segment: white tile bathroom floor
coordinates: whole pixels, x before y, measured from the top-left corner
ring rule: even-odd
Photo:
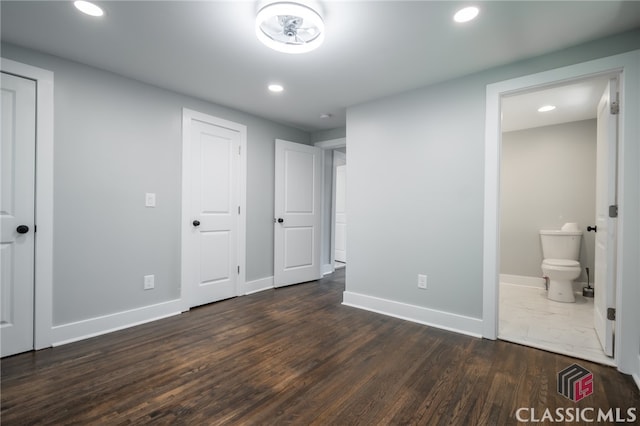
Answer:
[[[498,337],[503,340],[604,364],[609,365],[615,365],[613,359],[605,355],[600,344],[593,326],[593,299],[576,294],[576,303],[567,303],[557,302],[547,299],[545,290],[540,288],[509,284],[500,282],[499,330]]]

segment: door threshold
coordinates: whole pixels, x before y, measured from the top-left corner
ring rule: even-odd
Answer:
[[[523,337],[516,337],[499,335],[497,339],[504,341],[538,349],[571,357],[597,363],[604,365],[615,367],[617,366],[613,358],[607,357],[601,349],[599,354],[596,349],[582,350],[581,351],[568,349],[560,343],[533,341]]]

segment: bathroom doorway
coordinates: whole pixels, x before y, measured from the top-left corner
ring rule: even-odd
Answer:
[[[606,161],[610,152],[598,150],[598,129],[603,126],[598,117],[598,106],[614,74],[605,74],[503,96],[501,100],[502,119],[500,156],[499,257],[499,275],[498,338],[521,344],[615,366],[613,358],[605,353],[605,344],[596,332],[597,317],[594,313],[594,298],[583,296],[583,287],[594,286],[594,276],[608,269],[606,263],[596,266],[596,234],[586,229],[596,230],[596,207],[599,158]],[[581,270],[579,277],[573,282],[576,303],[565,303],[549,300],[541,267],[543,259],[539,231],[545,229],[561,229],[564,225],[576,223],[582,233],[579,262]],[[601,282],[596,292],[601,300],[607,292],[600,276]],[[605,240],[615,247],[615,228]],[[608,230],[601,226],[601,233]]]

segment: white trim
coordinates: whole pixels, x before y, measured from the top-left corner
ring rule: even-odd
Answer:
[[[617,314],[615,344],[616,349],[615,360],[620,371],[628,373],[640,373],[637,361],[640,338],[638,331],[639,316],[635,304],[638,298],[637,282],[638,278],[637,260],[640,256],[640,232],[637,219],[640,215],[639,182],[638,164],[640,160],[640,151],[636,143],[639,132],[636,118],[640,110],[640,50],[626,53],[487,85],[486,98],[485,148],[485,179],[483,289],[483,337],[496,340],[498,328],[498,279],[500,267],[499,260],[499,186],[500,148],[501,144],[500,109],[501,96],[592,76],[621,72],[621,110],[619,118],[619,207],[617,252],[618,256],[616,287],[617,301]]]
[[[480,338],[482,337],[482,320],[465,316],[408,304],[347,291],[343,292],[343,305],[361,309],[433,327]]]
[[[190,221],[190,202],[189,198],[190,190],[190,162],[190,143],[190,124],[193,119],[239,132],[240,137],[240,146],[239,179],[238,185],[240,213],[238,222],[237,259],[240,270],[236,284],[236,295],[242,295],[246,277],[246,196],[247,154],[247,127],[244,125],[185,108],[183,108],[182,131],[182,194],[181,259],[185,259],[184,251],[187,243],[187,236],[190,229],[189,225]],[[181,298],[183,311],[189,310],[191,306],[190,291],[189,287],[186,283],[185,268],[181,260]]]
[[[174,300],[160,303],[152,305],[88,319],[53,327],[52,332],[53,342],[53,346],[57,346],[109,333],[131,327],[179,314],[181,313],[181,302],[179,298]]]
[[[538,288],[539,289],[546,289],[545,284],[544,278],[540,277],[523,276],[519,275],[503,274],[499,274],[499,280],[500,284]],[[572,281],[572,287],[574,292],[581,294],[584,287],[587,287],[587,283],[579,281]]]
[[[264,278],[247,282],[246,282],[243,288],[243,295],[247,295],[267,290],[274,288],[274,276]]]
[[[324,150],[331,149],[341,148],[346,147],[346,138],[338,138],[336,139],[329,140],[317,142],[313,145],[317,147],[318,147]]]
[[[321,270],[322,276],[324,276],[332,273],[335,272],[335,268],[333,263],[329,264],[326,264],[322,265]]]
[[[640,390],[640,356],[639,354],[637,361],[636,372],[632,374],[632,377],[638,389]]]
[[[534,277],[517,275],[507,274],[500,274],[499,279],[500,283],[509,284],[518,286],[522,286],[540,288],[545,289],[545,283],[543,277]]]
[[[329,263],[321,266],[321,272],[323,276],[335,271],[335,185],[335,179],[336,171],[335,160],[336,152],[334,151],[332,156],[331,205],[331,211],[328,212],[329,208],[325,204],[325,194],[326,190],[325,183],[325,155],[322,156],[323,162],[322,168],[323,172],[322,183],[322,223],[324,227],[326,215],[329,215],[330,238],[329,239]],[[341,138],[317,142],[313,145],[325,151],[346,147],[346,138]],[[322,239],[323,249],[327,244],[325,232],[326,231],[323,227],[322,232]]]
[[[0,57],[0,67],[2,71],[36,81],[36,112],[37,116],[36,129],[36,214],[35,221],[37,228],[35,239],[34,323],[34,349],[41,349],[51,346],[52,340],[53,308],[53,222],[54,134],[54,76],[53,72]]]
[[[335,258],[335,234],[337,211],[336,207],[337,191],[337,168],[342,165],[347,166],[347,159],[346,154],[339,151],[332,151],[332,172],[331,211],[330,225],[331,229],[330,236],[330,261],[335,270],[336,259]],[[344,164],[337,165],[338,161],[343,161]],[[347,234],[348,232],[348,218],[347,220]],[[347,202],[347,208],[348,206],[348,200]]]

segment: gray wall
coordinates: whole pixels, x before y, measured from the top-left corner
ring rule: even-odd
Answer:
[[[349,145],[349,177],[347,185],[349,224],[348,242],[349,258],[346,287],[348,291],[476,318],[482,318],[483,284],[482,270],[483,252],[485,100],[487,84],[640,48],[640,32],[634,31],[529,60],[516,63],[349,108],[347,112],[347,138]],[[427,274],[429,290],[425,291],[417,288],[418,273]]]
[[[315,132],[310,135],[311,142],[314,143],[330,140],[344,138],[346,135],[346,127],[342,127],[328,130],[320,131]]]
[[[55,84],[54,233],[53,317],[54,326],[179,298],[180,280],[181,138],[182,107],[188,108],[247,125],[248,130],[247,223],[247,280],[273,276],[274,140],[278,138],[303,143],[310,143],[310,134],[241,112],[158,88],[97,69],[3,43],[2,57],[53,71]],[[155,273],[157,287],[152,291],[142,291],[142,276]],[[157,208],[144,208],[144,192],[156,192]]]
[[[586,231],[586,226],[595,224],[596,119],[504,133],[502,137],[501,202],[501,273],[533,277],[541,277],[542,254],[539,229],[559,229],[565,222],[577,222],[583,232],[580,261],[583,271],[581,279],[586,281],[585,266],[590,268],[592,281],[594,269],[594,234]]]

